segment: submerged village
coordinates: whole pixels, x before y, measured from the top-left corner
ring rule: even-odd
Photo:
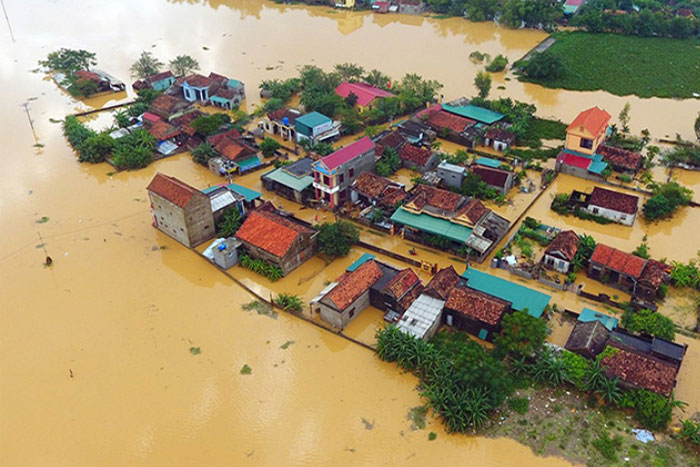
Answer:
[[[312,65],[302,66],[295,77],[251,83],[201,68],[195,58],[178,55],[168,67],[147,51],[132,66],[134,102],[66,117],[62,132],[82,163],[109,163],[117,170],[136,170],[160,159],[187,152],[221,182],[199,187],[160,171],[145,185],[153,227],[192,251],[258,300],[237,305],[261,314],[289,313],[368,349],[420,379],[419,392],[425,405],[414,413],[418,424],[428,416],[439,417],[448,431],[513,437],[540,454],[558,454],[576,462],[647,461],[641,456],[658,448],[677,450],[679,465],[696,458],[700,434],[698,415],[686,411],[676,391],[689,355],[686,337],[697,339],[700,303],[687,303],[688,291],[699,287],[700,271],[695,254],[700,242],[673,246],[690,251],[685,261],[658,256],[653,238],[643,233],[640,223],[662,222],[700,206],[673,173],[700,170],[697,143],[655,146],[648,132],[637,136],[629,132],[629,107],[616,116],[593,102],[568,123],[540,117],[534,105],[503,98],[489,99],[490,77],[476,76],[477,96],[468,84],[461,96],[442,96],[440,83],[411,73],[399,78],[345,62],[328,71]],[[77,97],[125,91],[123,82],[96,68],[95,54],[61,49],[43,63],[58,85]],[[569,417],[550,439],[532,434],[525,413],[541,410],[541,424]],[[422,13],[422,2],[373,2],[376,12]],[[94,127],[90,114],[110,112],[114,121],[107,130]],[[622,248],[617,232],[633,232],[639,243]],[[676,319],[680,302],[695,309],[692,319]],[[56,63],[78,53],[78,68],[62,69]],[[605,430],[587,428],[600,410],[605,414]],[[246,108],[246,95],[259,92],[263,105]],[[338,272],[321,284],[313,279],[326,270]]]

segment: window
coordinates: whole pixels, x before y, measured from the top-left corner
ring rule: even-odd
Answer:
[[[355,308],[352,308],[349,312],[349,317],[352,318],[354,316]]]
[[[597,214],[596,215],[599,213],[599,209],[595,207],[593,208],[592,209],[593,214]]]
[[[330,186],[330,180],[328,176],[323,176],[323,184],[327,186]]]
[[[585,138],[581,138],[580,141],[580,147],[587,149],[592,149],[593,145],[593,140]]]
[[[349,177],[352,178],[354,177],[354,168],[350,168],[349,171]]]
[[[314,177],[316,182],[318,183],[320,180],[320,174],[318,172],[314,172]]]
[[[344,174],[340,174],[339,177],[339,184],[342,184],[344,181]]]

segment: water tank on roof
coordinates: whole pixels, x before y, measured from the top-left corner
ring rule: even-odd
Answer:
[[[283,120],[284,125],[287,126],[289,125],[289,119],[288,117],[284,117]]]

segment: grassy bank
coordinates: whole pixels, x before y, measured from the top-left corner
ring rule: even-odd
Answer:
[[[689,39],[648,38],[610,34],[596,34],[581,32],[558,32],[552,35],[558,40],[547,50],[562,61],[565,71],[561,78],[544,82],[536,81],[547,87],[575,90],[602,90],[618,95],[628,95],[632,94],[642,97],[689,98],[693,97],[693,92],[700,93],[700,66],[697,61],[700,50],[700,41]]]

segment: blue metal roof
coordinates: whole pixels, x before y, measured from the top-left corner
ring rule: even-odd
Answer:
[[[499,160],[487,157],[478,157],[475,162],[479,165],[488,166],[488,167],[497,168],[499,167],[504,163],[500,161]]]
[[[617,327],[618,323],[618,319],[602,313],[596,311],[588,308],[583,308],[580,314],[579,313],[578,321],[583,322],[600,321],[607,329],[611,331]]]
[[[352,272],[354,271],[366,262],[375,258],[375,255],[368,253],[363,253],[360,257],[347,268],[347,271]]]
[[[244,196],[246,203],[262,197],[262,193],[256,191],[246,187],[233,183],[226,186],[231,190],[243,196]]]

